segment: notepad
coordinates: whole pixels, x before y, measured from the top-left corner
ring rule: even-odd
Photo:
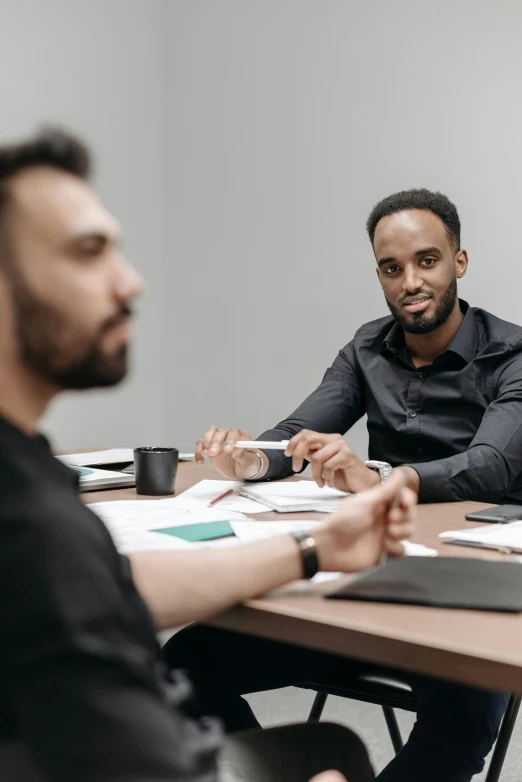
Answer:
[[[261,503],[273,510],[280,513],[285,512],[296,512],[315,511],[327,513],[336,511],[348,494],[332,488],[321,488],[313,481],[302,480],[298,481],[278,481],[260,484],[243,484],[239,491],[241,495]]]
[[[218,521],[214,522],[209,522],[175,526],[174,527],[151,530],[154,532],[175,537],[190,542],[195,542],[218,539],[233,536],[234,532],[232,527],[230,521]]]
[[[512,551],[516,553],[522,553],[522,521],[516,521],[499,525],[484,525],[476,528],[448,531],[441,533],[439,537],[449,543],[457,543],[461,545],[467,545],[496,550],[504,550],[508,553]]]

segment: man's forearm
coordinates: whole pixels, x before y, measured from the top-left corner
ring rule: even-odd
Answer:
[[[257,543],[222,549],[206,549],[194,551],[166,551],[136,552],[129,555],[134,581],[154,618],[159,630],[194,621],[201,621],[219,613],[244,599],[256,596],[283,584],[302,577],[302,563],[298,546],[291,536],[282,536]]]
[[[418,494],[420,502],[447,502],[467,500],[490,502],[500,501],[507,493],[512,482],[517,476],[511,475],[507,462],[499,451],[489,445],[477,445],[462,453],[435,461],[410,465],[407,470],[416,472],[419,477],[419,484]]]

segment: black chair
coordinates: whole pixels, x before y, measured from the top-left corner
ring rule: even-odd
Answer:
[[[403,742],[394,709],[397,708],[412,712],[417,712],[418,704],[410,686],[395,673],[387,670],[361,668],[349,674],[316,682],[306,682],[299,685],[301,688],[315,691],[316,695],[307,722],[315,722],[320,720],[328,695],[332,695],[380,705],[382,708],[393,747],[396,754],[403,748]],[[518,713],[521,700],[518,696],[511,695],[494,749],[485,782],[498,782]]]

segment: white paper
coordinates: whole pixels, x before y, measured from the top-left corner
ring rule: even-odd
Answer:
[[[505,524],[498,524],[484,525],[476,528],[448,531],[441,533],[440,536],[443,539],[452,539],[498,547],[503,547],[517,549],[522,549],[522,521],[515,521]]]
[[[311,530],[315,527],[321,526],[323,522],[306,520],[278,521],[259,521],[247,520],[245,521],[232,521],[231,525],[235,535],[244,543],[246,543],[263,540],[273,537],[299,531],[307,531]]]
[[[235,535],[244,543],[262,540],[280,535],[287,534],[297,531],[309,531],[319,526],[322,526],[323,522],[317,521],[307,520],[275,521],[262,521],[258,522],[250,520],[242,521],[232,521],[231,525]],[[438,556],[438,552],[435,549],[427,547],[422,544],[413,543],[408,540],[402,540],[406,556]]]
[[[70,466],[83,466],[126,463],[134,462],[133,449],[127,448],[122,449],[111,449],[87,453],[61,455],[57,457],[62,462]]]
[[[92,452],[74,454],[60,455],[55,458],[70,466],[85,467],[89,466],[114,464],[133,463],[134,459],[133,448],[116,448]],[[179,460],[184,461],[194,460],[196,454],[188,452],[179,454]]]
[[[422,544],[414,543],[408,540],[401,540],[402,544],[404,545],[405,551],[405,556],[418,556],[433,557],[438,556],[438,551],[435,549],[426,546]]]
[[[120,553],[125,554],[138,551],[181,550],[199,548],[198,545],[173,536],[155,532],[151,532],[130,526],[125,528],[109,528],[110,533],[116,547]]]
[[[234,489],[236,493],[244,485],[239,481],[215,480],[203,480],[198,483],[173,500],[181,507],[190,508],[207,508],[208,504],[217,497],[230,489]],[[266,512],[270,510],[267,506],[234,493],[219,502],[212,508],[245,514],[254,514]]]
[[[129,527],[142,530],[151,530],[183,525],[216,521],[237,520],[245,519],[244,515],[218,507],[209,509],[205,508],[184,507],[177,504],[175,499],[163,499],[161,500],[141,500],[102,502],[89,504],[90,509],[99,515],[109,528],[110,531]]]
[[[302,480],[298,481],[279,481],[257,485],[243,484],[241,491],[243,495],[264,503],[277,512],[294,512],[315,511],[327,513],[337,510],[349,494],[327,487],[321,488],[313,481]]]

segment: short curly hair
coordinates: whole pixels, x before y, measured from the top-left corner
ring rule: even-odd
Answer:
[[[366,225],[367,231],[373,246],[375,232],[377,224],[382,218],[395,213],[407,210],[418,209],[429,210],[439,217],[443,223],[450,240],[454,245],[456,250],[460,250],[460,232],[461,228],[459,216],[455,205],[443,194],[439,192],[433,192],[425,188],[400,191],[388,196],[375,205],[368,218]]]

